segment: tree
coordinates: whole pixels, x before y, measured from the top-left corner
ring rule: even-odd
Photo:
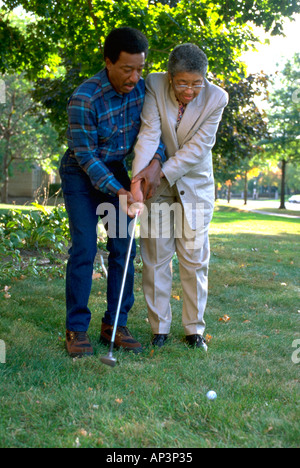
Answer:
[[[76,86],[84,79],[99,71],[103,63],[103,46],[106,35],[115,27],[126,25],[138,28],[147,35],[150,45],[148,64],[145,74],[151,71],[165,70],[170,51],[180,42],[193,42],[200,45],[209,57],[211,70],[220,78],[225,76],[238,81],[245,73],[244,67],[239,60],[240,55],[258,40],[253,34],[249,22],[263,27],[274,34],[280,34],[283,20],[300,10],[297,0],[282,2],[275,0],[248,0],[241,2],[230,0],[183,0],[179,1],[169,0],[160,1],[152,0],[60,0],[3,0],[4,5],[0,19],[0,38],[2,46],[0,57],[0,71],[5,72],[26,71],[27,76],[35,82],[34,99],[45,107],[49,116],[62,137],[66,128],[65,109],[68,98]],[[25,11],[34,15],[34,20],[26,25],[25,31],[21,31],[11,20],[9,12],[17,6],[22,6]]]
[[[270,109],[268,113],[269,123],[271,135],[271,140],[265,144],[269,155],[274,160],[281,161],[282,176],[281,183],[281,196],[280,209],[285,209],[286,168],[288,163],[293,163],[295,164],[300,162],[300,136],[299,132],[300,116],[300,54],[295,54],[294,58],[287,62],[279,77],[278,83],[276,83],[274,90],[270,96]]]
[[[247,173],[253,166],[252,161],[255,157],[256,162],[264,149],[259,143],[260,140],[268,138],[268,133],[267,124],[264,113],[260,111],[254,99],[258,96],[266,99],[267,95],[268,78],[263,74],[256,75],[252,75],[236,83],[227,82],[223,84],[219,82],[227,91],[229,95],[229,103],[224,112],[217,137],[216,144],[213,151],[215,177],[217,182],[224,183],[229,187],[228,181],[233,181],[239,175],[245,177],[245,198],[247,195]]]
[[[24,169],[29,168],[33,162],[37,162],[48,172],[55,168],[62,151],[57,142],[57,135],[51,126],[49,122],[41,124],[39,118],[44,116],[32,114],[35,104],[29,93],[30,87],[30,83],[21,75],[2,77],[6,85],[5,102],[0,105],[0,162],[2,169],[0,176],[1,201],[7,204],[8,194],[8,185],[13,163],[19,161]]]

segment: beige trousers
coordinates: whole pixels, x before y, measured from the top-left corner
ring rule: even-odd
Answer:
[[[183,292],[183,300],[182,323],[186,335],[198,334],[203,335],[205,328],[204,314],[206,308],[208,292],[208,271],[210,256],[210,250],[208,232],[208,226],[197,231],[192,231],[188,226],[185,218],[182,205],[176,188],[169,187],[153,202],[148,205],[147,220],[144,218],[144,223],[148,223],[146,236],[141,238],[141,253],[143,261],[143,286],[145,298],[148,308],[149,321],[154,334],[169,334],[172,320],[172,312],[170,302],[172,291],[172,260],[175,253],[177,253],[180,270],[180,275]],[[172,211],[165,209],[172,206],[176,208]]]

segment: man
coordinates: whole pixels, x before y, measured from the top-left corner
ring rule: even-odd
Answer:
[[[100,214],[108,231],[108,251],[107,310],[102,321],[100,340],[105,343],[110,343],[121,286],[129,238],[128,227],[131,219],[119,209],[121,199],[127,200],[127,208],[131,207],[135,200],[130,192],[130,181],[125,165],[125,159],[132,151],[140,126],[140,115],[144,101],[145,87],[142,75],[148,50],[148,41],[142,33],[132,28],[120,28],[112,31],[105,41],[104,54],[106,68],[79,86],[70,99],[68,107],[69,126],[68,131],[68,149],[62,160],[60,171],[66,208],[69,216],[72,245],[67,269],[66,286],[67,315],[66,322],[66,348],[70,356],[75,357],[93,354],[93,350],[87,333],[91,318],[91,313],[88,306],[92,283],[93,264],[97,250],[97,226]],[[143,347],[131,335],[127,327],[128,314],[134,303],[133,287],[134,283],[134,259],[136,251],[134,244],[132,251],[124,293],[115,345],[128,351],[141,352]],[[107,221],[108,212],[112,211],[106,207],[114,207],[114,230]]]

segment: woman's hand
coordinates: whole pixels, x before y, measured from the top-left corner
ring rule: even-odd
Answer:
[[[161,181],[161,165],[158,160],[154,159],[147,168],[141,171],[138,175],[133,178],[132,183],[134,185],[140,183],[140,188],[143,193],[143,199],[148,200],[154,196],[157,189],[160,185]]]

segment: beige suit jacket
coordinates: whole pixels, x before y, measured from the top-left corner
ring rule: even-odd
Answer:
[[[214,185],[212,155],[212,149],[215,144],[217,131],[222,117],[223,111],[228,103],[228,94],[221,88],[205,80],[205,87],[201,91],[197,98],[188,104],[180,124],[176,132],[176,125],[178,113],[178,104],[172,87],[169,81],[168,73],[154,73],[147,76],[146,83],[147,92],[141,118],[142,125],[134,151],[135,155],[133,163],[133,176],[135,176],[149,164],[157,150],[161,138],[166,147],[167,162],[164,164],[163,171],[166,177],[158,190],[158,195],[166,188],[167,182],[172,187],[176,184],[179,195],[184,208],[188,206],[190,210],[186,210],[186,216],[190,226],[194,229],[195,210],[199,209],[199,204],[203,203],[205,211],[205,225],[209,224],[213,213],[214,201]]]

